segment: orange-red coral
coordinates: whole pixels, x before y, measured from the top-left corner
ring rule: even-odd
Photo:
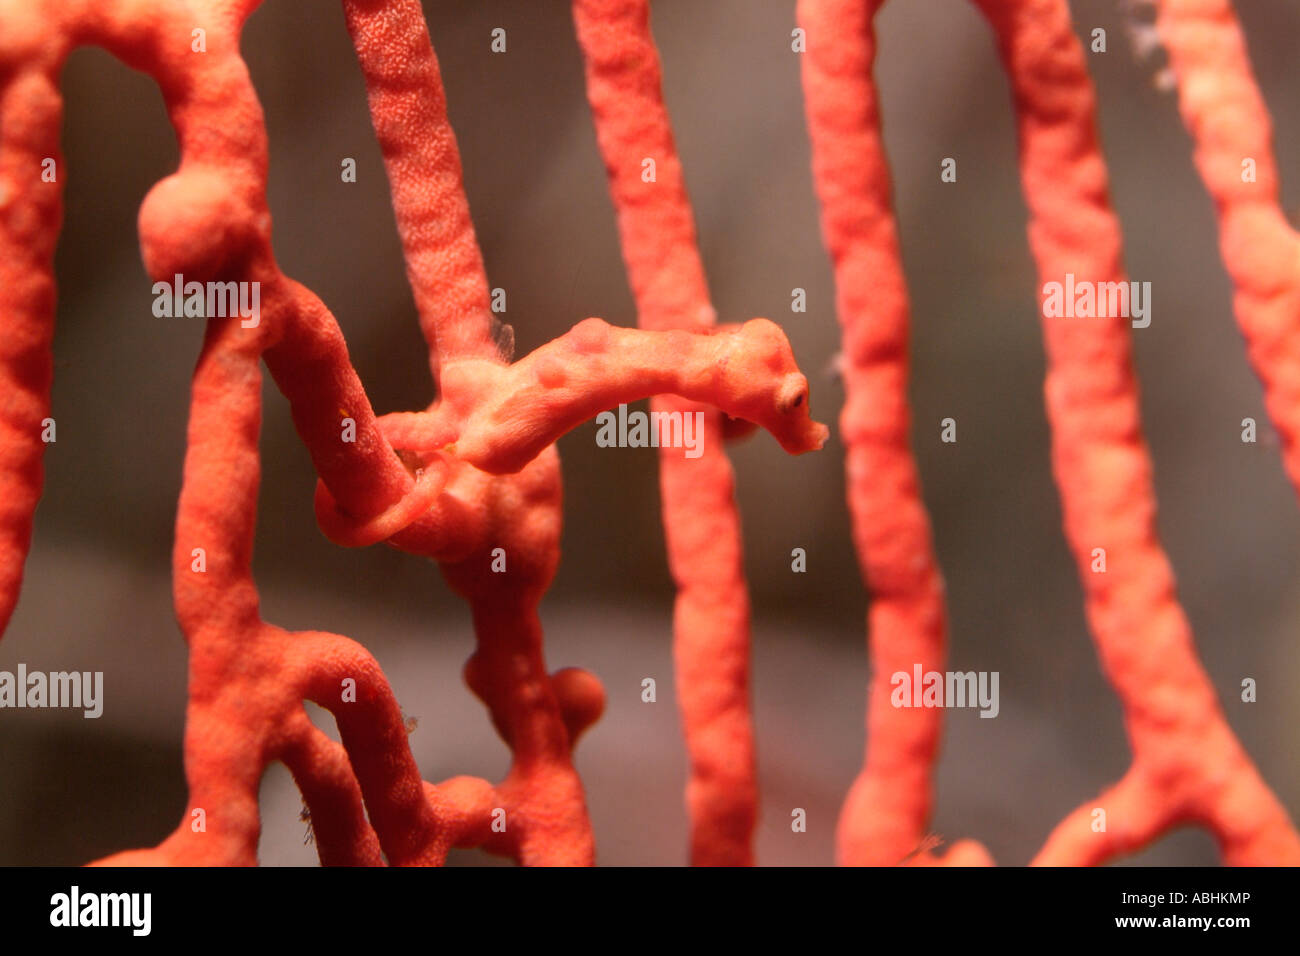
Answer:
[[[1200,823],[1214,832],[1229,863],[1254,864],[1300,861],[1300,841],[1291,822],[1230,730],[1196,655],[1189,626],[1177,599],[1171,569],[1157,538],[1150,461],[1142,436],[1126,317],[1077,320],[1043,312],[1048,368],[1046,391],[1055,473],[1065,512],[1065,532],[1078,566],[1089,619],[1106,674],[1121,696],[1135,763],[1120,784],[1076,810],[1057,827],[1034,862],[1045,864],[1096,864],[1143,846],[1180,822]],[[872,595],[871,644],[873,665],[867,762],[846,803],[838,834],[844,862],[889,862],[920,842],[930,809],[929,773],[937,742],[938,721],[921,711],[895,710],[888,703],[889,674],[917,663],[930,669],[942,658],[942,594],[906,443],[906,300],[871,71],[875,44],[871,22],[878,0],[800,0],[800,23],[808,30],[804,77],[825,237],[835,262],[849,401],[841,421],[849,451],[850,504],[855,517],[855,540]],[[1042,281],[1123,282],[1119,225],[1109,207],[1090,84],[1064,0],[976,0],[994,28],[1012,85],[1020,133],[1022,181],[1031,213],[1030,238]],[[954,848],[950,862],[980,862],[987,855],[969,842]],[[1294,409],[1265,374],[1273,408]],[[1285,380],[1285,360],[1273,357],[1264,371]],[[1095,547],[1107,553],[1106,574],[1094,571]],[[1174,2],[1165,20],[1171,31],[1182,9]],[[1107,827],[1093,829],[1096,808],[1106,811]],[[1271,233],[1249,237],[1268,245]]]
[[[1053,465],[1065,515],[1065,529],[1085,593],[1086,610],[1105,673],[1121,699],[1135,762],[1120,783],[1068,816],[1053,832],[1035,861],[1044,864],[1096,864],[1145,845],[1176,824],[1191,822],[1208,827],[1218,839],[1225,861],[1240,864],[1300,862],[1300,836],[1230,729],[1195,651],[1190,626],[1176,596],[1173,573],[1157,537],[1150,459],[1143,440],[1127,318],[1119,316],[1081,321],[1059,316],[1043,319],[1048,361],[1045,389],[1052,432]],[[1044,284],[1070,273],[1087,282],[1124,282],[1119,224],[1109,206],[1104,164],[1097,139],[1093,93],[1064,0],[977,0],[997,34],[1001,56],[1011,79],[1020,135],[1021,175],[1030,214],[1030,243]],[[1091,826],[1093,807],[1107,811],[1107,830],[1097,834]],[[1093,572],[1094,548],[1105,548],[1107,573]]]
[[[723,417],[700,402],[672,394],[653,399],[654,411],[683,415],[704,412],[699,458],[687,458],[668,446],[659,450],[663,519],[670,568],[677,588],[674,657],[684,731],[692,768],[686,796],[691,819],[691,860],[699,865],[747,865],[753,863],[752,835],[757,813],[757,774],[749,699],[749,601],[744,575],[740,523],[734,498],[734,475],[723,446]],[[637,306],[639,324],[646,329],[698,329],[711,327],[715,317],[696,243],[693,218],[662,92],[658,52],[650,32],[648,0],[575,0],[574,15],[585,62],[588,95],[618,217],[624,257]],[[653,162],[654,175],[646,179],[646,159]],[[800,397],[796,381],[790,401]]]
[[[837,831],[837,853],[840,863],[887,865],[903,861],[924,838],[932,803],[931,769],[937,753],[942,711],[934,709],[902,709],[890,705],[890,676],[919,664],[923,671],[937,670],[943,662],[946,620],[943,589],[909,440],[911,422],[907,398],[908,305],[872,73],[876,42],[872,20],[881,3],[876,0],[800,0],[797,14],[808,44],[802,67],[815,180],[822,209],[822,231],[835,266],[837,308],[843,332],[842,373],[847,397],[839,425],[846,448],[847,493],[855,545],[870,600],[868,627],[873,675],[868,702],[868,731],[865,764],[847,796]],[[980,861],[986,854],[968,840],[955,846],[953,860]]]
[[[344,0],[345,17],[364,74],[437,396],[425,410],[375,417],[330,310],[276,266],[266,196],[267,144],[260,107],[238,48],[241,29],[260,0],[0,0],[0,484],[0,629],[15,607],[42,481],[42,424],[49,412],[54,285],[52,259],[61,219],[61,184],[40,180],[41,160],[59,157],[59,71],[74,46],[98,44],[158,81],[181,145],[180,169],[153,187],[139,213],[142,258],[153,279],[259,283],[264,306],[257,321],[211,317],[196,369],[173,557],[175,610],[191,651],[185,758],[190,805],[174,833],[155,848],[119,853],[100,863],[245,864],[256,862],[259,781],[269,761],[283,760],[303,793],[323,864],[441,864],[451,846],[478,846],[528,864],[592,864],[596,849],[571,751],[605,704],[600,681],[581,669],[547,672],[537,608],[558,566],[562,495],[556,438],[609,406],[650,397],[660,411],[707,412],[701,457],[661,456],[664,525],[677,594],[675,655],[691,768],[692,861],[707,864],[749,864],[757,795],[748,695],[749,611],[726,436],[758,424],[793,454],[821,447],[827,431],[809,418],[808,386],[779,327],[765,319],[716,328],[662,90],[646,0],[574,0],[591,104],[642,328],[623,330],[591,317],[517,362],[501,347],[432,44],[417,0]],[[842,415],[854,543],[872,602],[868,620],[872,668],[866,760],[839,820],[841,863],[988,863],[988,853],[969,840],[936,857],[925,839],[941,712],[889,706],[890,673],[941,665],[946,631],[943,590],[908,438],[908,307],[873,78],[875,0],[799,0],[804,84],[824,236],[835,265],[848,401]],[[1126,319],[1074,321],[1044,314],[1053,466],[1101,663],[1122,702],[1134,763],[1120,782],[1064,819],[1034,862],[1096,864],[1141,847],[1180,822],[1210,828],[1229,864],[1300,863],[1300,836],[1229,728],[1199,661],[1156,530],[1150,461],[1141,431]],[[322,632],[289,633],[262,620],[252,575],[263,359],[285,397],[319,476],[315,506],[326,536],[347,547],[384,543],[434,560],[471,607],[478,644],[463,675],[514,755],[506,779],[424,782],[410,752],[401,710],[374,657],[351,639]],[[1284,443],[1286,469],[1300,486],[1297,239],[1280,214],[1267,119],[1228,0],[1160,0],[1159,19],[1202,174],[1219,210],[1224,259],[1237,287],[1237,314]],[[1124,281],[1119,224],[1110,210],[1091,87],[1064,0],[975,0],[993,26],[1014,94],[1031,243],[1042,280]],[[305,699],[334,714],[341,744],[311,724]],[[1107,573],[1092,571],[1095,548],[1107,551]],[[1090,827],[1095,807],[1107,811],[1107,829]]]
[[[581,786],[569,757],[577,738],[604,708],[601,684],[580,669],[546,673],[537,608],[558,564],[561,496],[556,438],[604,408],[667,391],[765,426],[793,453],[820,447],[826,431],[808,416],[807,386],[778,327],[760,319],[719,333],[616,330],[594,318],[512,365],[498,350],[435,58],[416,0],[347,0],[344,10],[361,61],[439,395],[426,411],[375,419],[332,315],[314,295],[279,272],[272,253],[265,195],[266,141],[259,106],[238,50],[239,31],[257,2],[197,1],[191,4],[42,3],[0,10],[3,131],[0,196],[5,373],[18,390],[7,416],[4,482],[14,490],[2,526],[6,613],[15,600],[41,480],[39,423],[48,407],[53,288],[51,258],[60,215],[58,185],[32,187],[42,156],[57,156],[59,68],[74,44],[98,43],[158,79],[181,144],[181,168],[150,191],[139,216],[142,250],[151,277],[260,283],[265,306],[257,323],[212,317],[194,378],[189,436],[174,552],[175,604],[192,653],[185,753],[191,804],[174,834],[154,849],[117,854],[107,863],[253,863],[258,839],[257,785],[267,762],[283,759],[303,791],[323,863],[440,864],[450,846],[480,846],[530,864],[591,864],[595,850]],[[464,675],[514,754],[510,773],[498,786],[469,777],[425,784],[411,756],[400,710],[374,658],[347,638],[321,633],[290,634],[261,621],[250,566],[257,486],[261,357],[292,405],[294,420],[322,479],[316,502],[325,530],[345,544],[383,541],[438,560],[448,581],[471,605],[479,645]],[[331,710],[339,726],[341,747],[312,725],[301,706],[306,698]],[[206,30],[204,53],[190,48],[195,28]],[[505,549],[507,569],[491,570],[494,550]]]
[[[1193,139],[1195,163],[1216,207],[1223,260],[1235,287],[1234,308],[1255,370],[1263,384],[1267,410],[1282,439],[1283,463],[1294,487],[1300,489],[1300,235],[1288,223],[1279,205],[1279,174],[1272,146],[1272,123],[1251,71],[1245,43],[1231,4],[1225,0],[1161,0],[1156,5],[1156,27],[1176,80],[1181,113]]]

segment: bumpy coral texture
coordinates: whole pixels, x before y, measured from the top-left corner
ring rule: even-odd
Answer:
[[[791,454],[820,448],[828,433],[810,418],[808,388],[781,329],[764,319],[716,327],[663,95],[646,0],[574,0],[575,25],[641,328],[614,328],[594,317],[514,363],[493,315],[434,54],[418,0],[343,0],[385,165],[437,397],[425,410],[375,417],[329,309],[276,266],[266,199],[267,142],[259,104],[237,47],[241,28],[260,0],[0,0],[0,480],[0,627],[16,605],[42,479],[41,421],[49,415],[54,282],[51,263],[61,220],[61,186],[40,181],[41,160],[59,157],[59,71],[73,47],[95,43],[157,80],[181,145],[181,166],[147,195],[138,222],[145,267],[154,279],[261,283],[261,323],[212,317],[196,369],[173,559],[175,611],[191,649],[185,759],[190,804],[175,831],[157,847],[109,856],[107,864],[250,864],[257,861],[259,779],[270,761],[284,761],[302,792],[323,864],[440,864],[451,847],[479,847],[526,864],[592,864],[596,850],[571,750],[604,708],[600,681],[580,668],[547,673],[537,608],[558,566],[562,502],[557,437],[606,408],[650,396],[658,410],[707,412],[702,457],[661,456],[664,527],[677,596],[674,655],[690,764],[691,862],[750,864],[758,793],[748,696],[749,614],[733,476],[722,442],[762,426]],[[834,260],[848,400],[842,416],[854,541],[872,602],[868,624],[873,668],[866,763],[846,802],[839,829],[840,863],[991,863],[986,850],[967,840],[936,856],[923,844],[940,729],[938,711],[889,707],[887,674],[943,663],[944,593],[907,437],[907,304],[872,75],[876,0],[799,0],[805,94],[825,239]],[[1300,839],[1228,727],[1197,658],[1155,530],[1150,462],[1142,440],[1126,329],[1118,322],[1081,325],[1045,319],[1054,463],[1098,650],[1124,705],[1135,763],[1123,780],[1058,826],[1036,863],[1095,863],[1137,848],[1184,821],[1209,826],[1229,863],[1300,863]],[[377,663],[357,642],[325,632],[289,633],[262,620],[250,567],[259,471],[261,362],[286,398],[319,475],[315,504],[322,531],[341,546],[390,545],[433,560],[471,607],[478,644],[463,675],[514,756],[506,779],[423,782],[410,751],[401,711]],[[1241,149],[1268,158],[1268,126],[1227,0],[1168,0],[1160,16],[1203,172],[1220,208],[1225,258],[1238,286],[1238,310],[1295,478],[1295,390],[1296,238],[1280,229],[1272,158],[1261,159],[1261,192],[1241,195],[1226,170]],[[983,0],[1015,90],[1032,243],[1042,274],[1120,279],[1119,228],[1108,207],[1090,86],[1063,0]],[[304,699],[333,712],[341,745],[310,723]],[[1088,553],[1101,540],[1120,574],[1088,575]],[[1107,806],[1111,830],[1093,834],[1087,812]],[[491,572],[495,549],[505,550],[507,572]],[[655,180],[642,179],[643,157],[656,159]],[[191,48],[194,29],[205,30],[206,52]],[[1240,123],[1217,119],[1240,106]]]
[[[1045,388],[1055,476],[1092,630],[1105,674],[1120,696],[1134,760],[1128,773],[1110,789],[1082,805],[1057,826],[1033,862],[1049,865],[1098,864],[1145,846],[1176,825],[1193,823],[1211,830],[1228,864],[1300,864],[1300,836],[1229,727],[1199,660],[1157,532],[1151,462],[1143,437],[1126,319],[1043,318],[1048,367]],[[871,20],[884,0],[799,0],[799,18],[807,43],[803,74],[824,236],[835,263],[848,399],[842,415],[855,539],[871,601],[871,652],[876,671],[869,705],[867,760],[841,814],[837,850],[842,863],[891,863],[923,844],[939,730],[935,716],[888,706],[889,675],[913,662],[939,662],[943,651],[943,600],[905,435],[907,306],[872,72],[876,44]],[[1281,237],[1267,120],[1243,54],[1241,37],[1227,1],[1160,0],[1159,15],[1203,172],[1224,218],[1241,220],[1224,256],[1239,286],[1239,317],[1269,394],[1269,411],[1288,435],[1286,392],[1298,379],[1285,357],[1299,339],[1296,285],[1300,272],[1294,237]],[[1065,0],[975,0],[994,31],[1014,97],[1031,248],[1044,283],[1071,273],[1083,281],[1122,281],[1120,226],[1109,205],[1092,89]],[[1263,156],[1262,192],[1245,195],[1228,184],[1228,165],[1238,179],[1242,154]],[[945,862],[981,863],[986,851],[965,840],[954,845]],[[1108,574],[1090,573],[1094,547],[1107,549]],[[1092,830],[1095,808],[1106,810],[1106,830]],[[1288,440],[1287,462],[1294,481],[1293,447]],[[935,861],[923,850],[916,862]]]

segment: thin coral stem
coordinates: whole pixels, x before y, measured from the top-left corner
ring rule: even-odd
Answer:
[[[749,699],[750,607],[743,569],[743,543],[734,493],[734,474],[724,449],[721,417],[715,410],[678,398],[655,398],[651,411],[682,416],[703,412],[704,433],[699,438],[700,457],[687,460],[676,447],[660,449],[660,488],[669,566],[677,588],[674,621],[674,655],[678,694],[690,763],[687,798],[691,822],[691,861],[698,865],[752,865],[752,836],[757,814],[757,773]],[[576,0],[573,10],[586,70],[587,92],[617,214],[623,255],[636,302],[639,326],[646,329],[707,328],[714,320],[682,170],[663,97],[659,56],[650,29],[648,0]],[[653,181],[645,182],[646,158],[655,163]]]
[[[1300,494],[1300,235],[1290,226],[1279,205],[1280,178],[1272,145],[1272,122],[1254,78],[1244,39],[1231,3],[1226,0],[1158,0],[1156,26],[1177,82],[1180,112],[1195,144],[1194,161],[1215,206],[1223,260],[1234,285],[1234,307],[1239,328],[1247,341],[1251,363],[1263,384],[1268,413],[1281,438],[1283,462],[1293,485]]]
[[[284,695],[276,692],[275,654],[264,639],[250,567],[258,476],[257,440],[260,421],[260,376],[256,343],[244,337],[241,350],[231,345],[232,329],[230,322],[212,323],[194,377],[185,468],[176,524],[173,585],[177,618],[190,645],[190,683],[185,742],[186,775],[190,786],[190,805],[175,834],[158,849],[162,855],[195,863],[255,863],[260,826],[257,803],[257,784],[270,758],[272,729],[283,725]]]
[[[438,822],[425,798],[424,783],[410,750],[401,710],[376,660],[358,644],[335,634],[313,633],[292,637],[297,651],[293,660],[300,693],[333,713],[367,806],[370,820],[389,863],[395,865],[441,862],[430,855],[438,843]]]
[[[258,344],[230,321],[213,320],[196,370],[184,478],[177,520],[174,575],[177,616],[191,646],[191,668],[185,754],[191,801],[178,830],[157,850],[159,862],[254,863],[260,829],[257,808],[258,783],[267,764],[278,757],[289,763],[319,817],[322,858],[359,863],[375,863],[379,845],[391,863],[439,862],[437,825],[408,746],[400,710],[374,660],[358,644],[330,634],[290,634],[260,621],[250,568],[259,472],[257,442],[261,413]],[[340,764],[337,751],[317,740],[304,739],[302,698],[309,697],[334,711],[351,764]],[[365,822],[357,798],[364,795],[373,830]],[[107,862],[145,862],[152,858],[125,856]]]
[[[618,219],[623,257],[637,305],[638,323],[646,329],[708,328],[715,321],[697,245],[694,219],[663,93],[660,57],[651,32],[649,0],[574,0],[573,11],[578,39],[583,53],[588,97]],[[653,161],[653,177],[646,162]]]
[[[465,193],[458,147],[447,114],[447,107],[438,65],[419,0],[343,0],[347,24],[367,86],[372,120],[385,162],[408,274],[436,380],[441,361],[465,357],[496,359],[487,280]]]
[[[350,362],[345,342],[334,318],[316,296],[297,283],[275,274],[263,283],[264,301],[262,321],[284,332],[277,343],[267,350],[264,357],[279,389],[289,401],[296,429],[312,457],[313,465],[343,511],[357,519],[371,519],[396,505],[414,490],[415,482],[382,434],[366,393]],[[354,441],[341,440],[351,426]]]
[[[1159,837],[1169,826],[1168,813],[1161,800],[1159,792],[1149,786],[1143,775],[1133,768],[1118,782],[1076,809],[1057,825],[1032,862],[1037,866],[1087,866],[1102,865],[1117,856],[1135,851]],[[1099,810],[1105,813],[1104,817],[1098,815]]]
[[[592,865],[595,860],[595,845],[582,786],[570,757],[576,734],[571,737],[555,686],[546,671],[542,655],[542,632],[536,609],[536,594],[529,595],[530,588],[502,587],[471,600],[478,646],[466,669],[467,682],[488,707],[495,727],[513,751],[511,770],[497,790],[504,813],[505,844],[523,865]],[[603,708],[603,692],[595,685],[601,699],[596,712]]]
[[[53,257],[62,215],[62,178],[43,183],[40,173],[44,159],[54,159],[57,171],[64,163],[57,144],[63,104],[52,77],[38,68],[13,72],[0,63],[0,129],[5,134],[0,149],[0,316],[5,321],[0,341],[0,636],[4,633],[20,595],[25,562],[30,545],[35,509],[42,493],[45,421],[49,417],[53,364],[51,349],[55,300]]]
[[[362,793],[353,772],[346,749],[313,726],[304,712],[290,725],[290,739],[280,757],[291,771],[308,811],[312,837],[322,866],[376,866],[384,864],[378,839],[366,816]]]
[[[1121,699],[1138,779],[1157,779],[1160,806],[1141,810],[1158,818],[1142,824],[1158,832],[1182,822],[1202,822],[1214,831],[1230,863],[1300,862],[1300,841],[1287,815],[1231,732],[1195,651],[1191,629],[1176,595],[1172,569],[1157,536],[1151,462],[1142,434],[1127,317],[1048,316],[1045,308],[1043,322],[1048,368],[1045,386],[1054,471],[1064,511],[1066,534],[1083,586],[1087,614],[1104,672]],[[978,0],[997,35],[1000,53],[1011,80],[1019,128],[1021,177],[1030,214],[1029,241],[1043,285],[1073,275],[1076,282],[1123,283],[1120,226],[1109,206],[1105,167],[1098,140],[1092,88],[1064,0]],[[1089,829],[1086,836],[1055,834],[1049,847],[1093,838],[1106,846],[1082,855],[1094,863],[1126,848]],[[1124,804],[1108,808],[1108,825],[1132,830]],[[1105,571],[1097,571],[1095,548],[1105,550]],[[1078,811],[1067,822],[1084,826]]]
[[[940,670],[944,660],[945,620],[944,592],[909,438],[908,375],[908,301],[872,69],[876,46],[873,18],[882,3],[875,0],[800,0],[797,16],[806,36],[807,52],[801,57],[806,108],[813,149],[813,170],[822,210],[822,233],[835,265],[837,308],[843,336],[842,372],[847,398],[841,417],[853,538],[870,602],[867,626],[873,679],[868,694],[866,761],[844,804],[837,834],[837,859],[845,865],[897,864],[923,839],[932,805],[932,771],[941,732],[941,710],[891,706],[891,677],[897,672]]]

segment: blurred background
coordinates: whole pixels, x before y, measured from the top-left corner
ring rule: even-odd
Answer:
[[[948,711],[932,829],[946,840],[977,838],[1004,864],[1025,864],[1062,816],[1121,775],[1129,762],[1118,702],[1098,672],[1050,473],[1035,273],[1027,248],[1008,90],[988,29],[971,4],[945,0],[892,2],[878,19],[880,90],[913,309],[913,435],[950,603],[950,669],[1000,671],[1001,713],[992,721],[969,709]],[[104,717],[55,710],[0,712],[0,864],[75,864],[163,839],[186,807],[181,755],[187,651],[171,610],[168,566],[199,320],[155,319],[134,225],[141,198],[178,160],[156,86],[95,48],[74,53],[65,72],[66,219],[57,257],[59,296],[53,412],[57,422],[22,600],[0,650],[0,669],[104,671]],[[733,447],[754,611],[754,695],[761,780],[760,863],[829,864],[837,812],[863,754],[866,601],[850,543],[837,419],[844,393],[828,369],[838,346],[830,267],[820,240],[789,0],[654,0],[653,26],[711,288],[721,322],[766,315],[784,326],[813,385],[812,411],[834,431],[822,453],[790,459],[766,433]],[[1077,33],[1107,30],[1107,52],[1090,55],[1114,202],[1125,228],[1128,273],[1153,285],[1152,326],[1134,334],[1147,435],[1155,459],[1161,530],[1203,658],[1234,729],[1294,818],[1300,817],[1299,516],[1234,321],[1209,201],[1196,175],[1173,95],[1157,88],[1161,57],[1138,58],[1116,0],[1074,0]],[[619,325],[635,323],[566,2],[426,2],[491,284],[504,288],[521,355],[595,314]],[[686,860],[685,764],[671,671],[671,584],[664,561],[654,449],[598,449],[589,423],[560,440],[565,480],[564,563],[543,609],[549,666],[581,665],[603,678],[609,709],[577,749],[602,864],[680,864]],[[424,407],[432,392],[363,86],[338,4],[269,2],[248,22],[243,48],[267,116],[276,253],[283,271],[312,288],[335,313],[377,413]],[[473,643],[468,612],[431,563],[382,546],[352,552],[327,543],[313,522],[311,462],[268,375],[256,571],[266,619],[283,627],[332,630],[363,642],[379,659],[416,728],[410,740],[426,779],[504,775],[509,755],[459,676]],[[1300,208],[1300,5],[1239,3],[1256,73],[1273,116],[1287,210]],[[263,780],[263,862],[314,865],[289,773],[276,764]],[[1216,863],[1211,836],[1184,829],[1126,863]],[[1241,443],[1242,418],[1260,422],[1260,443]],[[1259,681],[1258,703],[1239,702],[1242,678]],[[958,159],[958,182],[939,182],[942,158]],[[791,573],[791,548],[807,549],[808,573]],[[507,53],[489,52],[492,28],[507,29]],[[658,680],[658,703],[641,703],[642,678]],[[807,833],[790,832],[791,808],[807,809]],[[958,442],[942,444],[939,421],[957,419]],[[342,158],[357,159],[357,183],[339,181]],[[807,289],[807,313],[790,312],[793,288]],[[453,863],[494,862],[465,851]]]

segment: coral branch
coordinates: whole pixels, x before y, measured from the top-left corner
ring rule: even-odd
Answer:
[[[62,183],[40,183],[37,172],[46,156],[63,163],[57,143],[63,103],[49,75],[36,68],[15,71],[10,63],[0,61],[0,130],[5,135],[0,148],[0,316],[5,321],[0,341],[0,534],[0,635],[5,631],[18,599],[32,532],[33,516],[43,488],[43,458],[46,446],[43,435],[49,415],[53,364],[51,351],[55,295],[53,257],[62,215]]]
[[[418,0],[343,0],[347,24],[366,81],[373,124],[385,161],[409,278],[436,380],[439,361],[459,356],[497,360],[486,277],[462,185],[462,171],[455,137],[446,115],[446,103],[437,62]]]
[[[1200,822],[1213,829],[1230,863],[1300,862],[1300,840],[1284,811],[1232,734],[1195,652],[1190,627],[1176,596],[1173,574],[1157,536],[1151,462],[1142,435],[1126,318],[1053,317],[1043,319],[1048,366],[1045,388],[1052,439],[1053,466],[1065,514],[1065,531],[1084,589],[1087,614],[1104,670],[1122,702],[1138,780],[1155,779],[1157,805],[1141,805],[1143,832],[1158,833],[1181,822]],[[979,0],[978,4],[997,32],[1000,52],[1012,83],[1019,131],[1023,188],[1030,213],[1029,236],[1042,282],[1059,281],[1068,273],[1089,282],[1122,282],[1120,226],[1109,207],[1104,163],[1097,138],[1092,90],[1064,0]],[[1103,846],[1082,856],[1097,863],[1131,845],[1088,830],[1085,835]],[[1046,858],[1069,857],[1080,839],[1056,832]],[[1140,827],[1125,816],[1132,802],[1107,809],[1108,823],[1131,833]],[[1107,571],[1094,573],[1092,550],[1106,549]],[[1065,822],[1076,827],[1087,825],[1078,811]]]
[[[1195,163],[1216,206],[1222,256],[1235,289],[1234,306],[1238,324],[1247,341],[1251,362],[1264,387],[1267,411],[1282,440],[1283,462],[1293,485],[1300,494],[1300,234],[1290,227],[1279,206],[1279,175],[1272,147],[1272,129],[1269,114],[1254,80],[1243,37],[1231,4],[1225,0],[1158,0],[1156,26],[1176,78],[1181,113],[1195,144]]]
[[[289,401],[296,429],[312,456],[314,466],[341,509],[356,521],[373,520],[401,503],[414,492],[415,483],[382,434],[361,383],[351,365],[342,335],[332,314],[310,291],[290,280],[273,278],[263,284],[264,296],[263,320],[272,330],[283,330],[279,341],[265,352],[265,359],[280,391]],[[340,440],[350,421],[355,431],[353,442]]]
[[[312,725],[304,712],[291,725],[291,741],[286,745],[282,758],[289,768],[302,795],[309,815],[311,831],[322,865],[375,866],[384,863],[379,842],[366,817],[362,793],[353,773],[346,749]]]
[[[752,834],[757,814],[757,774],[749,700],[750,608],[743,570],[743,548],[739,516],[734,497],[734,474],[724,449],[721,415],[699,403],[677,397],[653,399],[652,412],[672,416],[703,415],[699,458],[691,460],[666,447],[659,452],[662,513],[670,569],[677,589],[674,623],[674,658],[679,702],[690,761],[687,800],[691,821],[691,861],[700,865],[750,865],[753,861]],[[659,57],[650,29],[648,0],[576,0],[572,10],[585,65],[587,92],[618,218],[622,249],[642,329],[709,328],[715,317],[696,243],[693,217],[663,95]],[[654,163],[655,174],[648,183],[643,178],[646,158]]]
[[[749,697],[749,608],[732,470],[721,442],[761,425],[791,454],[821,448],[828,431],[809,417],[807,383],[780,328],[765,318],[717,329],[663,93],[647,0],[574,0],[587,86],[641,328],[624,330],[590,318],[515,363],[499,341],[436,56],[417,0],[342,0],[364,80],[438,396],[426,409],[376,417],[329,308],[276,265],[266,193],[268,147],[262,112],[239,48],[242,27],[260,0],[0,0],[0,635],[18,602],[49,428],[55,286],[52,263],[62,215],[61,178],[40,175],[59,156],[60,71],[75,45],[97,44],[158,82],[180,145],[180,168],[151,189],[139,212],[140,253],[153,280],[250,284],[266,307],[250,317],[211,312],[194,376],[172,561],[174,610],[190,650],[184,753],[188,799],[180,824],[154,848],[116,853],[99,864],[247,866],[258,861],[260,780],[273,760],[289,766],[325,865],[441,865],[452,847],[476,847],[532,865],[592,865],[596,846],[573,748],[606,706],[601,681],[579,667],[548,671],[539,607],[558,569],[563,509],[557,438],[607,408],[649,397],[657,416],[701,416],[697,459],[667,449],[660,458],[664,526],[676,594],[674,658],[690,763],[691,861],[703,864],[750,864],[757,792]],[[799,0],[805,91],[824,239],[834,261],[847,401],[841,417],[855,548],[869,597],[870,694],[866,762],[841,812],[837,853],[842,863],[991,864],[983,846],[962,840],[940,857],[928,826],[941,710],[890,706],[892,674],[942,665],[946,628],[943,589],[908,436],[908,305],[873,73],[877,0]],[[1182,823],[1210,829],[1227,864],[1300,864],[1300,835],[1232,732],[1199,660],[1156,529],[1151,463],[1143,438],[1126,318],[1063,318],[1043,308],[1053,468],[1102,668],[1119,696],[1134,760],[1122,780],[1063,819],[1033,862],[1042,865],[1099,864],[1141,848]],[[431,559],[472,611],[476,644],[463,676],[512,754],[501,783],[460,775],[437,785],[422,779],[397,699],[376,660],[361,644],[328,632],[290,633],[262,620],[252,566],[260,470],[262,360],[276,380],[315,466],[317,519],[328,538],[349,547],[383,543]],[[1300,491],[1300,239],[1281,214],[1269,122],[1228,0],[1159,0],[1159,27],[1179,82],[1180,106],[1216,210],[1239,323],[1283,443],[1285,467]],[[1065,0],[974,0],[992,24],[1014,94],[1030,240],[1041,280],[1123,284],[1120,226],[1110,208],[1091,88]],[[341,743],[311,723],[307,699],[334,715]]]
[[[839,423],[845,444],[849,502],[855,546],[871,605],[867,623],[872,670],[865,763],[844,804],[837,835],[839,862],[853,865],[891,864],[904,858],[924,837],[932,802],[931,775],[941,728],[941,710],[891,706],[891,675],[900,672],[939,670],[944,660],[945,616],[943,589],[909,440],[910,420],[907,399],[908,304],[872,72],[876,43],[872,20],[881,3],[870,0],[800,0],[797,14],[809,45],[802,59],[806,109],[813,148],[813,169],[822,210],[822,233],[835,265],[837,309],[843,332],[842,371],[847,398]]]

